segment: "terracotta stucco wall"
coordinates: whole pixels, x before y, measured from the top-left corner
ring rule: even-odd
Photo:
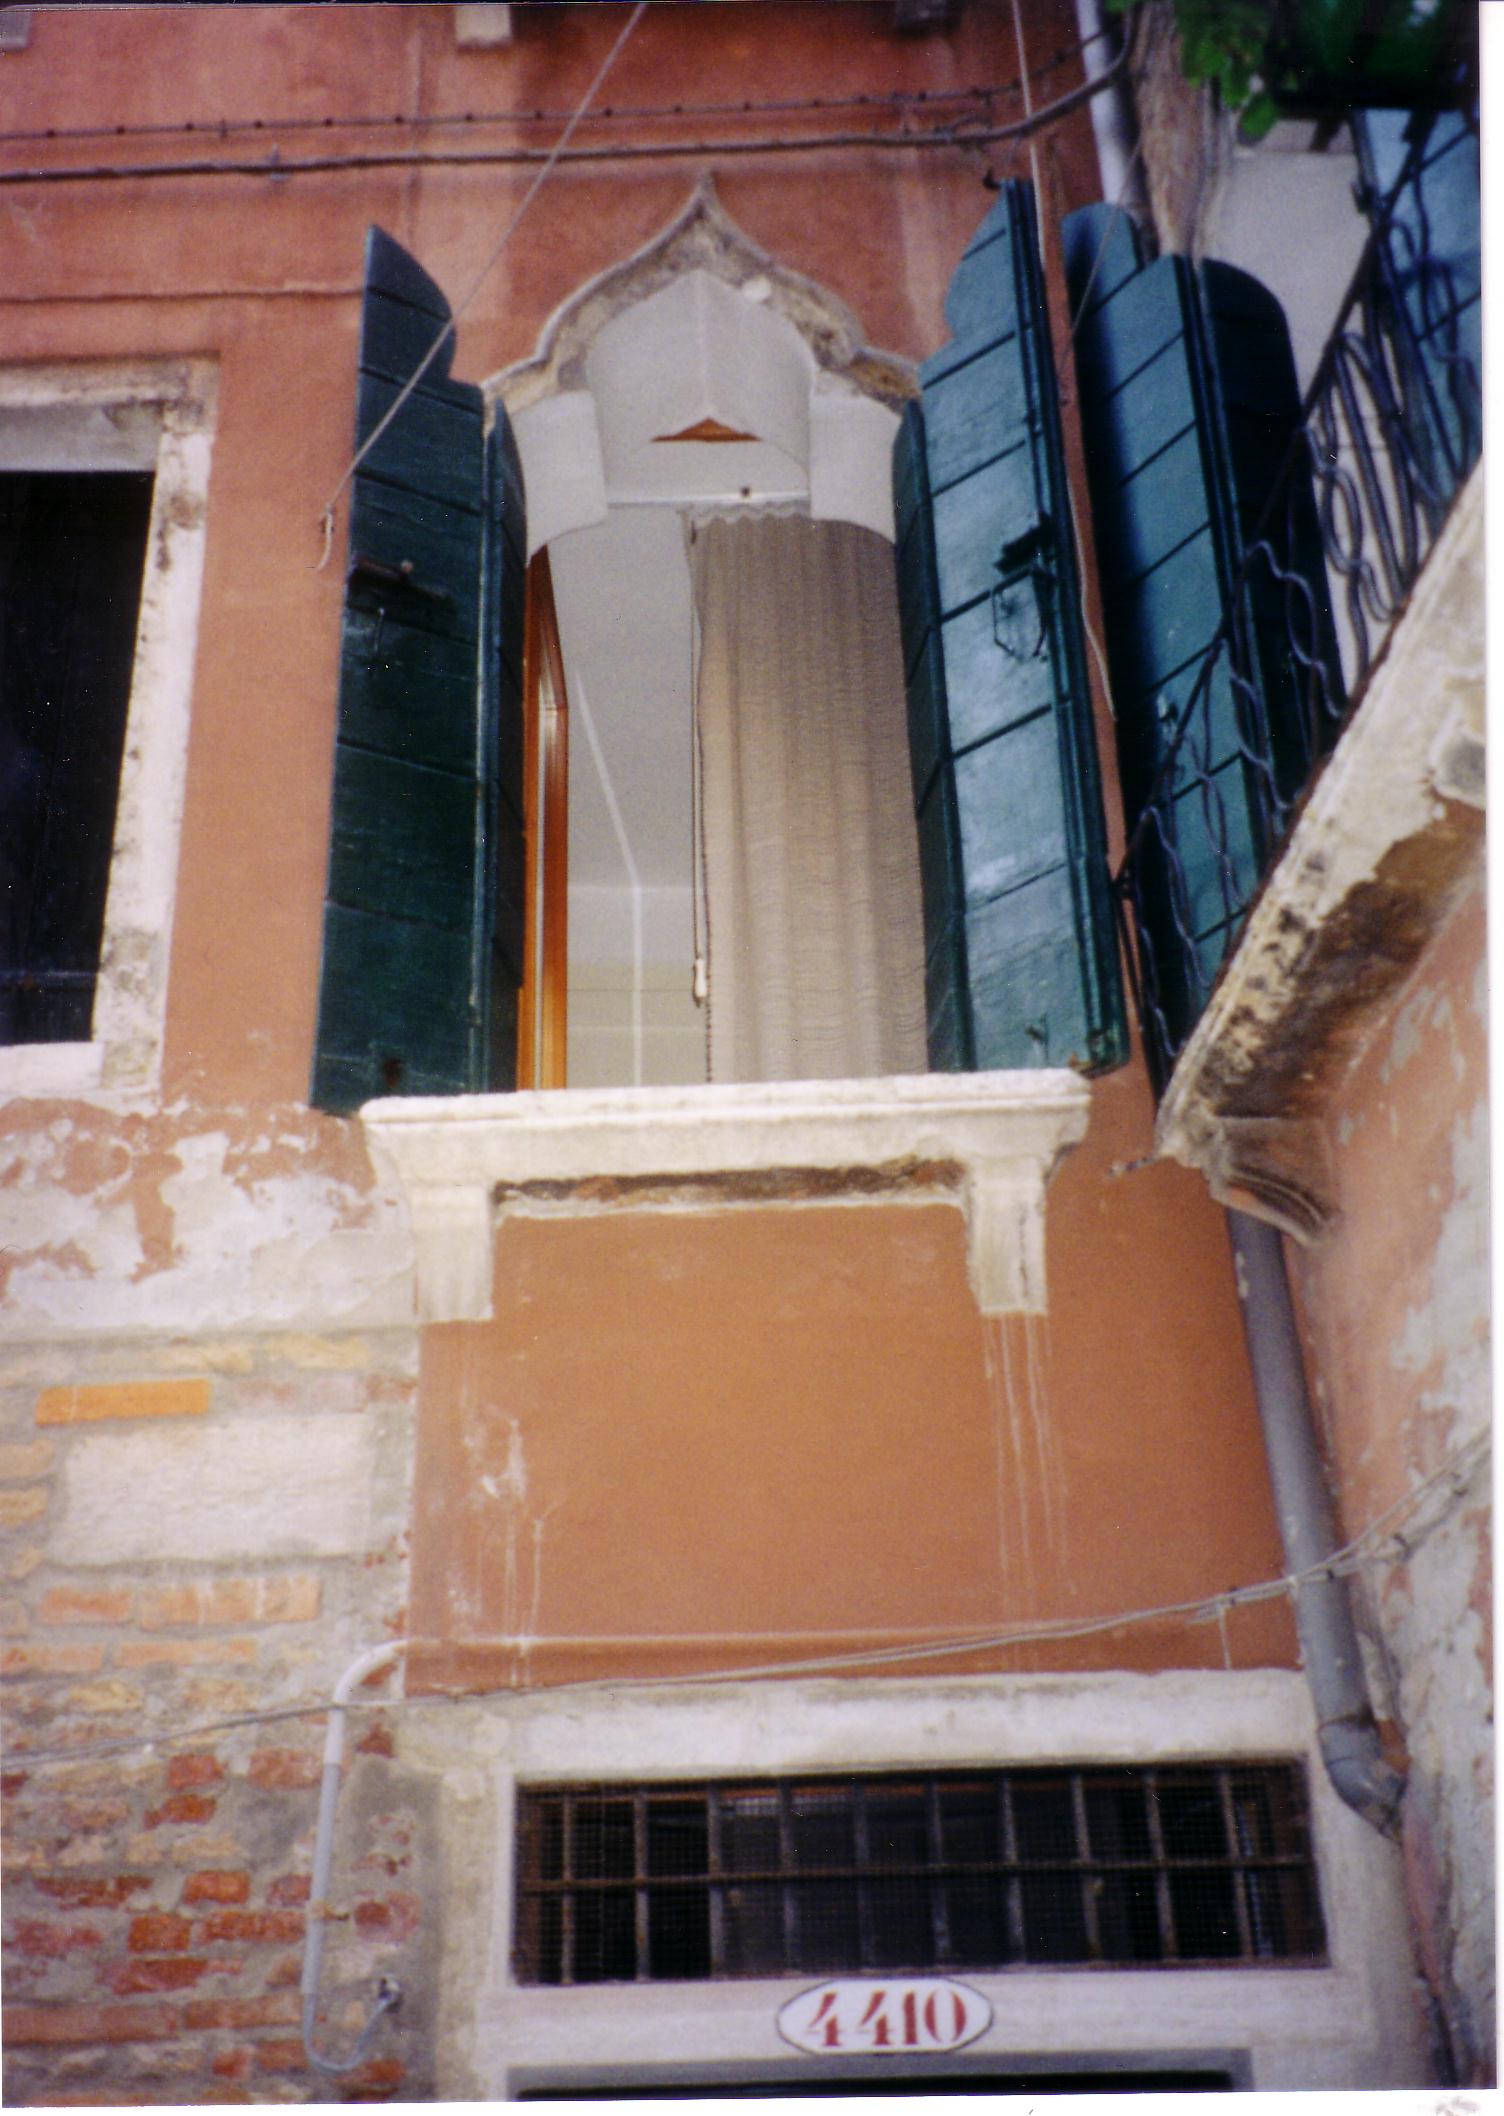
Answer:
[[[318,514],[349,459],[364,229],[383,224],[457,297],[516,208],[532,170],[431,168],[37,184],[0,190],[4,359],[22,364],[207,356],[219,380],[162,1094],[132,1102],[13,1102],[3,1118],[5,1623],[11,1635],[10,2091],[27,2099],[315,2095],[296,2037],[295,1963],[313,1819],[313,1725],[166,1739],[166,1729],[321,1698],[352,1652],[402,1626],[626,1641],[528,1657],[530,1676],[694,1666],[702,1647],[642,1650],[641,1633],[732,1634],[722,1660],[789,1659],[810,1631],[871,1642],[1211,1596],[1279,1570],[1220,1219],[1193,1177],[1147,1167],[1152,1111],[1138,1063],[1094,1088],[1092,1130],[1049,1191],[1049,1320],[983,1328],[953,1201],[510,1220],[498,1242],[496,1323],[431,1330],[418,1357],[406,1218],[353,1128],[304,1108],[316,999],[344,555],[344,509],[324,567]],[[224,120],[572,107],[605,52],[620,10],[522,9],[510,49],[460,53],[448,6],[36,11],[27,50],[0,58],[0,129],[106,128],[12,150],[32,167],[264,156],[266,135],[215,133]],[[530,353],[554,305],[658,231],[713,166],[725,208],[756,241],[854,306],[873,344],[918,359],[943,340],[943,287],[990,199],[981,175],[1029,173],[1027,148],[983,156],[704,158],[559,171],[461,326],[454,371],[478,379]],[[616,105],[874,93],[1016,78],[1011,11],[972,5],[952,35],[902,42],[878,5],[649,10],[610,89]],[[376,1733],[348,1788],[349,1908],[328,1984],[349,2005],[400,1952],[411,2035],[352,2091],[422,2091],[436,1926],[414,1922],[437,1893],[425,1822]],[[1291,1659],[1289,1622],[1277,1604],[1201,1624],[1147,1624],[946,1667],[1244,1667]],[[201,1411],[166,1417],[152,1393],[117,1399],[114,1423],[39,1424],[44,1389],[207,1381]],[[1039,144],[1045,228],[1096,188],[1086,114]],[[477,136],[334,127],[277,139],[284,157]],[[323,1526],[289,1528],[276,1504],[323,1463],[331,1480]],[[1027,8],[1034,61],[1075,43],[1073,7]],[[112,1477],[135,1540],[87,1541]],[[93,1754],[149,1723],[165,1730],[158,1756]],[[192,120],[207,134],[119,138],[109,128]],[[407,1603],[407,1526],[420,1544],[416,1596]],[[179,1540],[142,1553],[157,1509]]]
[[[90,360],[198,352],[221,363],[206,573],[169,1003],[165,1094],[287,1103],[305,1096],[315,1013],[346,513],[322,572],[319,513],[349,459],[363,234],[376,221],[412,249],[455,300],[474,280],[535,172],[497,164],[285,177],[250,175],[34,186],[7,194],[7,358]],[[448,7],[405,7],[37,15],[29,47],[0,67],[0,128],[422,113],[573,107],[620,27],[607,9],[547,8],[503,51],[459,51]],[[918,359],[944,340],[943,287],[989,201],[979,160],[841,154],[717,160],[704,157],[557,171],[460,325],[453,371],[476,380],[532,352],[547,316],[579,283],[647,241],[682,207],[703,169],[714,167],[724,206],[754,239],[852,304],[874,344]],[[620,106],[870,94],[1017,78],[1011,22],[1001,11],[971,9],[954,37],[894,39],[883,4],[826,12],[796,5],[648,14],[612,77],[609,101]],[[244,132],[210,139],[68,140],[25,152],[34,167],[256,158],[267,142]],[[451,132],[364,132],[336,127],[278,139],[284,157],[455,143]],[[1087,196],[1093,167],[1089,117],[1047,159]],[[1031,33],[1048,55],[1075,42],[1072,11],[1058,6]],[[685,136],[684,126],[641,121],[633,137]],[[1028,164],[1012,150],[988,158],[1004,174]],[[529,146],[559,128],[520,127]]]
[[[1481,860],[1443,927],[1382,1017],[1335,1098],[1328,1117],[1339,1184],[1340,1224],[1327,1243],[1303,1255],[1300,1272],[1317,1376],[1317,1395],[1347,1534],[1357,1534],[1403,1496],[1463,1454],[1464,1468],[1443,1483],[1421,1518],[1442,1517],[1433,1534],[1366,1576],[1364,1603],[1380,1652],[1378,1668],[1409,1749],[1411,1784],[1404,1815],[1412,1897],[1420,1917],[1429,1975],[1462,2078],[1490,2077],[1493,2039],[1492,1602],[1487,1468],[1475,1455],[1489,1418],[1490,1376],[1486,935]]]
[[[1221,1214],[1195,1177],[1168,1167],[1114,1173],[1147,1143],[1148,1110],[1127,1076],[1098,1094],[1089,1138],[1062,1164],[1048,1196],[1049,1316],[983,1322],[967,1281],[961,1213],[954,1203],[816,1205],[505,1219],[496,1243],[495,1323],[442,1326],[424,1333],[412,1624],[419,1637],[534,1639],[518,1650],[441,1656],[429,1671],[437,1680],[516,1681],[689,1671],[792,1661],[1059,1618],[1096,1617],[1206,1597],[1280,1573]],[[959,1668],[1246,1666],[1288,1660],[1293,1646],[1283,1605],[1259,1604],[1212,1623],[1150,1622],[948,1661]]]

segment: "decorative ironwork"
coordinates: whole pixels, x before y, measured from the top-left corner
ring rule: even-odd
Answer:
[[[1135,997],[1152,1067],[1162,1088],[1198,1019],[1294,816],[1362,693],[1481,447],[1476,131],[1451,114],[1414,122],[1398,178],[1377,195],[1373,142],[1357,120],[1371,234],[1302,405],[1301,419],[1239,567],[1228,602],[1183,705],[1161,709],[1174,726],[1155,778],[1135,816],[1115,883],[1120,913],[1136,938]],[[1187,873],[1177,817],[1194,798],[1215,858],[1215,872]],[[1226,800],[1229,761],[1242,775],[1242,801]],[[1315,559],[1309,518],[1313,494],[1323,568]],[[1228,752],[1229,705],[1236,752]]]

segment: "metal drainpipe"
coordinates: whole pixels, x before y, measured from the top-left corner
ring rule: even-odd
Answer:
[[[1229,1208],[1227,1217],[1236,1266],[1237,1286],[1287,1570],[1297,1576],[1321,1566],[1339,1546],[1335,1516],[1316,1440],[1280,1232],[1261,1220]],[[1396,1837],[1406,1779],[1383,1759],[1367,1688],[1345,1577],[1305,1579],[1294,1591],[1297,1631],[1318,1725],[1319,1744],[1331,1782],[1341,1798],[1383,1834]]]
[[[1104,199],[1134,209],[1143,207],[1142,173],[1134,167],[1135,128],[1127,84],[1120,79],[1113,87],[1091,99],[1090,107]],[[1114,61],[1128,33],[1126,19],[1110,25],[1100,0],[1074,0],[1079,34],[1084,43],[1083,66],[1088,80],[1098,79]],[[1103,31],[1116,28],[1116,40],[1108,40]]]
[[[373,1674],[393,1665],[407,1649],[408,1640],[383,1643],[358,1655],[338,1679],[331,1697],[325,1744],[301,1982],[302,2031],[306,2055],[313,2068],[328,2077],[339,2077],[355,2069],[363,2061],[382,2015],[400,2003],[402,1989],[395,1978],[381,1977],[370,2013],[348,2057],[338,2061],[317,2049],[315,2034],[326,1923],[330,1914],[327,1899],[333,1863],[334,1825],[340,1787],[347,1708],[356,1689]]]

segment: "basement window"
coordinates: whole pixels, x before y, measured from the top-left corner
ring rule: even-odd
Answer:
[[[551,1786],[520,1789],[516,1972],[522,1983],[560,1985],[853,1972],[1322,1963],[1326,1954],[1302,1772],[1295,1764],[1237,1764],[1140,1768],[1034,1769],[676,1784]]]

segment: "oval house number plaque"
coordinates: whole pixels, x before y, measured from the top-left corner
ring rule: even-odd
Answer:
[[[833,1980],[803,1992],[786,2002],[777,2015],[778,2032],[795,2047],[814,2054],[917,2054],[955,2051],[978,2038],[992,2022],[990,2001],[968,1986],[947,1978],[899,1978],[884,1980]]]

